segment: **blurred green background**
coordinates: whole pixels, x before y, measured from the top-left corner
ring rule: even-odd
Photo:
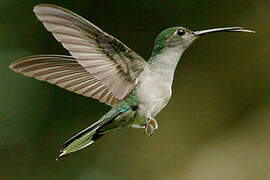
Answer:
[[[270,37],[270,5],[269,0],[212,1],[208,0],[169,0],[165,1],[149,0],[79,0],[75,1],[71,0],[0,0],[0,137],[0,179],[94,179],[103,180],[150,179],[165,180],[169,179],[194,180],[265,180],[270,179]],[[110,108],[96,101],[67,91],[52,85],[22,76],[11,71],[8,66],[12,61],[25,56],[39,54],[68,54],[36,18],[32,11],[33,6],[40,3],[52,3],[69,9],[81,15],[109,33],[113,35],[147,59],[151,53],[155,37],[159,32],[168,27],[179,25],[196,30],[227,26],[242,26],[257,31],[254,35],[242,33],[225,33],[206,36],[197,41],[184,53],[175,74],[172,99],[168,105],[156,118],[159,122],[159,129],[153,137],[144,136],[143,130],[127,129],[109,134],[92,146],[59,161],[55,161],[61,144],[80,130],[94,122]]]

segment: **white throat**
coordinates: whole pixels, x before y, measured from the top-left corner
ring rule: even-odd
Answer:
[[[174,47],[176,48],[168,48],[164,49],[162,53],[156,55],[155,58],[156,58],[150,65],[151,72],[152,71],[158,73],[160,73],[164,78],[168,78],[168,80],[172,83],[175,70],[182,54],[184,52],[179,49],[180,48]]]

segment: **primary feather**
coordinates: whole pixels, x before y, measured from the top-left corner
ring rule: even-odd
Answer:
[[[107,89],[109,89],[117,99],[122,100],[136,87],[136,79],[146,64],[143,58],[112,36],[106,33],[96,26],[78,15],[70,11],[60,7],[52,5],[38,5],[34,7],[34,11],[38,19],[43,23],[47,30],[51,32],[58,41],[65,47],[81,66],[93,76],[104,83]]]
[[[97,79],[78,63],[76,59],[70,56],[56,55],[38,55],[24,58],[13,62],[10,66],[14,71],[22,74],[28,77],[33,77],[37,79],[42,81],[46,81],[50,83],[66,89],[75,93],[83,95],[87,97],[91,97],[112,106],[120,100],[114,96],[110,89],[107,88],[105,84],[101,81]]]

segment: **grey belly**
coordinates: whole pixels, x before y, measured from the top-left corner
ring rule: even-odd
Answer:
[[[139,107],[138,111],[137,116],[134,121],[134,123],[138,125],[142,125],[146,124],[148,118],[151,117],[155,117],[167,104],[171,96],[171,81],[170,81],[161,74],[156,72],[154,72],[148,69],[146,69],[142,74],[141,78],[139,80],[140,83],[136,90],[136,94],[139,101]]]
[[[170,98],[171,94],[170,92],[166,93],[161,91],[156,90],[156,91],[152,89],[151,93],[147,92],[140,96],[140,94],[138,97],[141,103],[139,105],[138,111],[136,116],[134,119],[133,123],[133,127],[137,127],[135,126],[141,127],[145,125],[146,124],[149,117],[155,117],[167,104]]]

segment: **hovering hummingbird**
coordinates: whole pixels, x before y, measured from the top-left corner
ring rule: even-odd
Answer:
[[[35,78],[42,81],[46,81],[76,93],[96,99],[108,105],[112,106],[111,110],[104,115],[96,122],[66,141],[61,148],[59,158],[88,146],[106,133],[126,127],[142,128],[148,136],[152,135],[158,128],[158,123],[154,118],[167,104],[171,97],[174,73],[181,55],[195,40],[204,35],[219,32],[241,32],[254,33],[254,31],[248,30],[241,27],[229,27],[198,31],[192,31],[183,27],[177,26],[166,29],[157,36],[152,54],[147,62],[139,55],[117,39],[102,30],[90,22],[78,15],[64,8],[48,4],[42,4],[34,7],[34,12],[40,21],[69,52],[72,56],[58,55],[40,55],[32,56],[17,60],[10,65],[11,69],[26,76]]]

